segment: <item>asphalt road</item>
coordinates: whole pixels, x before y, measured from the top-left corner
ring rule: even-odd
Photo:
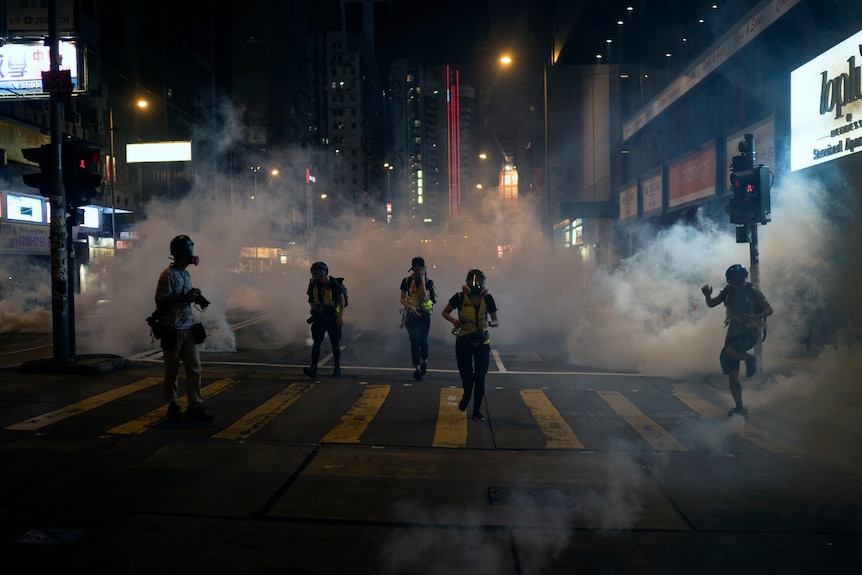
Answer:
[[[348,332],[343,343],[343,376],[309,379],[300,372],[311,352],[304,342],[273,342],[265,318],[236,328],[238,352],[204,352],[204,396],[215,422],[204,425],[163,419],[160,352],[148,349],[126,359],[127,366],[100,374],[22,371],[11,359],[51,344],[49,336],[0,335],[0,357],[13,364],[0,370],[0,515],[4,572],[173,573],[195,571],[232,574],[359,573],[498,574],[649,573],[857,573],[862,557],[862,481],[852,462],[823,457],[796,441],[791,428],[763,413],[727,419],[728,392],[709,382],[678,381],[568,364],[561,350],[494,348],[483,422],[472,421],[456,408],[461,394],[450,341],[432,340],[429,372],[420,383],[411,378],[405,333]]]

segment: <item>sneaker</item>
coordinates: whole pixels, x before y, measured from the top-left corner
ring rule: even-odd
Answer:
[[[333,377],[339,377],[341,376],[341,372],[340,367],[336,367],[333,369],[332,376]]]
[[[479,412],[474,412],[472,416],[472,419],[476,421],[485,421],[485,417]]]
[[[418,368],[414,371],[413,376],[413,378],[417,381],[421,381],[422,374],[421,373],[419,369]]]
[[[747,418],[748,412],[747,408],[742,406],[738,406],[727,412],[728,418],[738,414],[743,416]]]
[[[425,375],[427,371],[427,362],[422,362],[420,366],[420,371],[421,375]]]
[[[757,360],[755,355],[748,355],[745,360],[746,370],[746,377],[751,378],[756,372],[757,364]]]
[[[307,376],[313,379],[317,378],[317,371],[316,369],[308,368],[303,368],[303,373]]]
[[[167,413],[167,418],[176,420],[182,418],[182,413],[180,408],[175,402],[171,402],[168,406]]]
[[[462,411],[466,411],[466,409],[470,402],[470,396],[466,394],[465,393],[459,403],[459,410]]]
[[[213,420],[213,416],[206,413],[200,405],[196,405],[192,407],[187,409],[184,417],[188,420],[200,422],[210,422]]]

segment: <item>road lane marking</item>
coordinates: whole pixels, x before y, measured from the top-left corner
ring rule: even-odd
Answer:
[[[495,349],[491,349],[491,353],[496,365],[499,372],[506,372],[507,370],[501,359],[499,352]]]
[[[141,434],[154,425],[166,418],[167,414],[168,405],[166,404],[161,407],[154,410],[142,416],[108,430],[106,433],[114,435],[137,435]],[[234,380],[228,378],[218,380],[202,388],[202,398],[205,400],[218,394],[236,384],[240,380]],[[178,398],[177,405],[182,409],[187,408],[187,397],[183,396]]]
[[[798,451],[791,446],[771,437],[765,432],[745,422],[741,427],[735,430],[725,425],[727,429],[771,453],[797,453]],[[722,409],[717,407],[693,394],[682,392],[676,392],[672,394],[693,410],[706,417],[726,423],[730,420]]]
[[[598,391],[597,394],[623,419],[633,428],[657,451],[687,451],[686,447],[654,421],[648,417],[618,391]]]
[[[340,423],[320,440],[325,443],[359,443],[362,435],[381,407],[389,393],[391,387],[387,385],[369,385],[347,413],[341,417]]]
[[[452,388],[443,388],[440,392],[437,420],[432,447],[455,448],[462,448],[467,446],[467,418],[464,412],[460,411],[458,405],[463,391]]]
[[[563,449],[570,448],[581,449],[585,447],[552,404],[543,391],[534,389],[523,389],[519,391],[524,402],[528,407],[546,439],[546,448],[553,449]]]
[[[65,407],[19,423],[8,426],[6,430],[25,430],[34,431],[56,422],[96,408],[106,404],[111,401],[162,382],[164,378],[158,377],[148,377],[127,385],[101,393]]]
[[[273,397],[245,415],[224,430],[211,436],[216,439],[233,439],[244,440],[259,430],[297,400],[305,393],[317,384],[309,381],[308,383],[293,383]]]

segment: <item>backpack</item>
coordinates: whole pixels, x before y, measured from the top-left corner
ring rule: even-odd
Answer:
[[[343,282],[344,282],[344,277],[332,277],[332,279],[336,281],[339,285],[343,291],[344,303],[345,309],[348,305],[348,292],[346,287]]]

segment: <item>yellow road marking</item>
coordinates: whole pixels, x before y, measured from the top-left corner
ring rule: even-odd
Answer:
[[[655,449],[661,451],[687,451],[687,448],[654,421],[648,417],[618,391],[597,391],[598,395],[623,419],[633,428]]]
[[[359,443],[361,435],[366,429],[384,402],[390,390],[390,385],[369,385],[347,413],[341,417],[339,424],[320,440],[326,443]]]
[[[733,432],[769,452],[776,453],[797,453],[796,449],[791,446],[771,437],[765,432],[746,423]],[[693,394],[681,392],[676,392],[672,394],[693,410],[704,416],[721,421],[728,421],[727,415],[719,408]]]
[[[466,447],[467,437],[467,416],[457,408],[462,391],[453,388],[443,388],[440,393],[437,421],[432,447],[461,448]]]
[[[56,422],[101,406],[116,399],[162,382],[164,378],[156,377],[148,377],[127,385],[96,395],[62,408],[22,422],[5,427],[9,430],[27,430],[34,431]]]
[[[163,404],[163,406],[142,416],[113,428],[107,431],[106,434],[123,435],[139,435],[166,417],[168,406]],[[202,395],[203,399],[207,399],[216,395],[227,389],[238,382],[231,379],[220,379],[202,388]],[[183,397],[178,398],[177,404],[182,410],[187,406],[187,399],[184,395]]]
[[[306,392],[315,386],[315,383],[309,382],[307,383],[293,383],[273,397],[250,412],[222,431],[210,437],[219,439],[246,439],[264,426],[298,399]]]
[[[546,439],[546,448],[553,449],[578,448],[583,450],[584,446],[547,397],[542,390],[528,389],[521,389],[520,393],[524,402],[530,410]]]

